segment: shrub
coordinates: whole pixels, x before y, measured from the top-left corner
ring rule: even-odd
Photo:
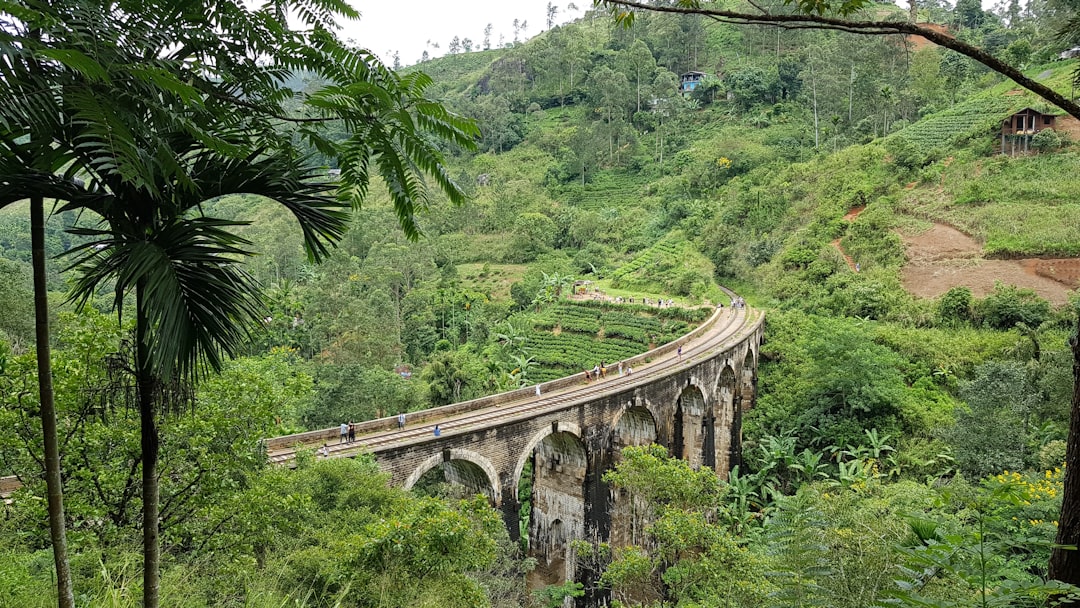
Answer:
[[[1065,460],[1067,443],[1062,440],[1052,440],[1041,448],[1038,455],[1040,469],[1045,470],[1052,470],[1058,467],[1061,467]]]
[[[972,294],[970,289],[966,287],[954,287],[941,296],[938,302],[936,311],[939,323],[944,326],[954,327],[968,323],[972,320]]]
[[[1063,135],[1052,129],[1045,129],[1035,134],[1031,140],[1031,147],[1037,151],[1042,152],[1048,152],[1061,148],[1067,141]]]
[[[1037,296],[1033,290],[997,283],[993,293],[989,295],[977,305],[977,309],[986,326],[997,329],[1009,329],[1022,322],[1030,327],[1037,327],[1050,317],[1051,311],[1049,303]]]

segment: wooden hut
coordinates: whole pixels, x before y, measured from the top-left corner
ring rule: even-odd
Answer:
[[[1001,133],[1001,153],[1013,155],[1030,151],[1031,138],[1037,133],[1045,129],[1055,129],[1057,116],[1043,113],[1029,107],[1012,114],[1003,121]]]

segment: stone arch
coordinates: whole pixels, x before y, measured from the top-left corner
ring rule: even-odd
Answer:
[[[458,483],[487,496],[495,507],[502,504],[501,488],[498,482],[499,478],[494,466],[487,458],[471,450],[460,448],[452,448],[431,456],[422,462],[409,476],[403,485],[404,489],[411,490],[424,474],[438,466],[446,464],[447,481]]]
[[[538,559],[538,566],[531,576],[536,583],[551,584],[574,579],[574,564],[570,556],[569,539],[583,538],[585,533],[585,489],[589,463],[586,446],[579,436],[567,431],[554,430],[541,438],[532,450],[533,466],[529,528],[529,555]]]
[[[676,401],[674,427],[673,455],[688,461],[693,468],[699,468],[702,463],[702,453],[706,439],[712,430],[701,427],[709,415],[704,391],[693,383],[689,383],[681,391]]]
[[[739,380],[737,392],[740,411],[750,410],[753,405],[756,397],[757,367],[756,353],[752,348],[748,348],[740,367]]]
[[[736,425],[739,418],[737,407],[737,384],[735,371],[730,364],[724,366],[718,378],[716,392],[717,397],[715,429],[716,436],[715,449],[715,470],[725,479],[732,466],[736,465],[735,451],[738,447],[733,440]]]
[[[641,497],[629,495],[626,491],[609,487],[609,500],[607,509],[610,520],[609,542],[614,547],[623,547],[643,544],[645,540],[644,532],[649,522],[641,515],[648,511]],[[654,415],[646,407],[630,405],[616,417],[612,428],[611,449],[611,462],[613,467],[621,461],[623,447],[647,445],[657,442],[658,429]]]
[[[525,446],[516,464],[513,474],[513,488],[520,486],[522,473],[526,464],[531,458],[534,450],[547,436],[557,432],[565,432],[574,435],[581,441],[583,436],[581,429],[577,424],[566,422],[559,422],[545,427],[533,435]]]
[[[621,450],[626,447],[648,445],[656,442],[658,435],[658,425],[652,412],[644,406],[630,406],[619,413],[612,426],[612,460],[617,463],[620,459]]]

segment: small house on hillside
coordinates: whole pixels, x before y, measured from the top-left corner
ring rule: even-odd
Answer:
[[[697,71],[690,71],[681,75],[680,80],[680,91],[684,96],[692,93],[702,82],[706,76],[706,73]]]
[[[1040,131],[1047,129],[1055,129],[1058,116],[1043,113],[1029,107],[1012,114],[1003,121],[1001,133],[1001,153],[1013,155],[1029,151],[1032,137]]]

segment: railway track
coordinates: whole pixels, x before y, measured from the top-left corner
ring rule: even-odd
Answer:
[[[271,450],[268,455],[270,463],[286,466],[295,459],[298,450],[319,448],[325,442],[331,457],[350,457],[362,453],[376,453],[401,446],[437,442],[441,440],[432,434],[435,423],[439,425],[443,437],[465,434],[568,408],[582,401],[588,401],[632,389],[693,366],[740,339],[755,328],[755,321],[761,314],[749,308],[726,308],[717,310],[708,331],[691,339],[685,336],[674,342],[682,344],[682,355],[671,353],[662,354],[635,370],[632,376],[614,377],[582,384],[540,396],[521,397],[492,406],[426,421],[411,428],[378,431],[358,436],[354,443],[337,444],[324,440],[297,444],[287,448]],[[326,430],[331,437],[334,431]]]

